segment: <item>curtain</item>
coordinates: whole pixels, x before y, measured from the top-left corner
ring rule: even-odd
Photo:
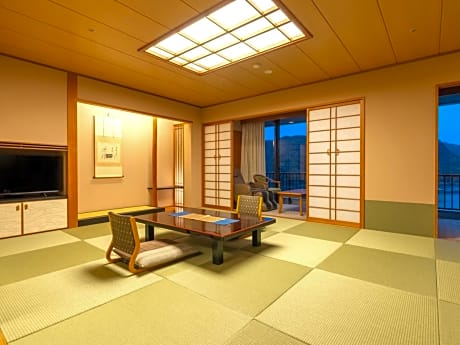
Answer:
[[[243,123],[241,127],[242,129],[241,161],[241,173],[246,182],[253,181],[253,175],[257,173],[265,175],[266,168],[265,167],[265,148],[264,125],[264,121],[259,121],[257,122],[251,122]]]

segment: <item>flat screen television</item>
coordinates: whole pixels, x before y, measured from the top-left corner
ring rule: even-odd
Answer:
[[[65,167],[65,153],[60,151],[44,150],[16,149],[0,149],[0,198],[17,198],[33,196],[43,196],[64,195]]]

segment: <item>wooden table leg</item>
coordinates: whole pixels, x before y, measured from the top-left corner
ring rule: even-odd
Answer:
[[[303,204],[302,206],[303,199],[301,195],[300,194],[299,201],[299,213],[301,217],[303,214]]]
[[[279,198],[278,202],[279,206],[278,211],[280,213],[282,213],[283,205],[283,195],[280,193],[278,193]]]
[[[149,241],[154,240],[154,225],[152,224],[146,224],[145,227],[145,241]]]
[[[257,229],[252,231],[252,246],[256,247],[260,247],[261,245],[261,229]]]
[[[213,240],[212,245],[212,250],[213,264],[219,265],[223,263],[223,240]]]

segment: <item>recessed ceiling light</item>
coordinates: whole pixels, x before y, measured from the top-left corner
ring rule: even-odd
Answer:
[[[266,69],[268,70],[264,70],[264,74],[267,74],[268,75],[273,73],[274,72],[270,69]]]
[[[171,32],[141,49],[150,54],[200,74],[237,62],[270,50],[290,44],[298,40],[312,37],[308,31],[293,21],[292,16],[277,0],[233,0],[225,3],[201,17],[180,27],[177,31]],[[254,64],[252,68],[260,68],[260,64]],[[267,70],[263,72],[270,75],[272,70]]]
[[[261,64],[259,63],[255,63],[251,66],[255,69],[259,69],[261,66]]]

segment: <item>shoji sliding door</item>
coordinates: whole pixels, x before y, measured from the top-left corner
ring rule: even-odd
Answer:
[[[203,206],[225,209],[232,209],[232,197],[233,193],[232,189],[233,185],[232,166],[232,122],[221,122],[223,123],[209,124],[203,126],[203,184]]]
[[[308,109],[308,208],[308,220],[348,225],[361,227],[363,222],[363,180],[364,155],[363,148],[363,101],[341,104],[324,107]]]

